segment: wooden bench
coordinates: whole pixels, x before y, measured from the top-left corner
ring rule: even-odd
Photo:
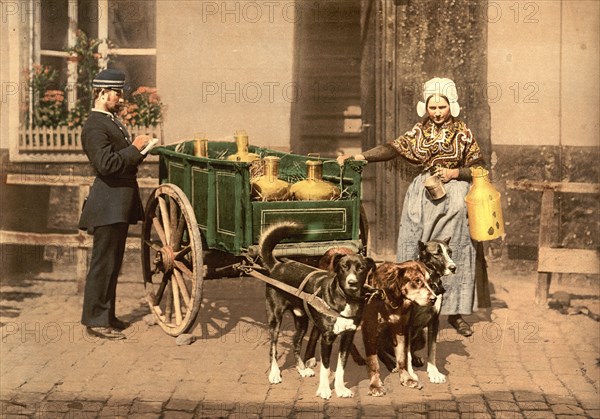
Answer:
[[[600,184],[563,182],[519,181],[508,181],[506,186],[510,189],[528,191],[538,191],[542,192],[540,223],[538,243],[538,279],[535,296],[535,304],[546,305],[550,284],[553,273],[600,274],[600,256],[597,250],[563,248],[552,247],[552,232],[556,225],[554,218],[554,198],[556,193],[597,194],[600,190]]]

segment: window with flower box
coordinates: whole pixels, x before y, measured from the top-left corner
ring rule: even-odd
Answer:
[[[151,129],[151,134],[160,138],[163,106],[155,89],[156,83],[156,1],[122,0],[46,0],[42,2],[30,0],[30,27],[31,49],[27,76],[29,83],[29,97],[27,109],[23,109],[22,127],[19,140],[19,150],[42,150],[80,151],[79,131],[92,106],[91,80],[100,69],[108,67],[123,70],[127,77],[125,96],[127,103],[122,112],[121,118],[129,125],[133,134]]]

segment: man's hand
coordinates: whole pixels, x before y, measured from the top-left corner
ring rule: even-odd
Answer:
[[[133,144],[139,151],[143,150],[148,144],[152,138],[148,135],[139,135],[134,139]]]

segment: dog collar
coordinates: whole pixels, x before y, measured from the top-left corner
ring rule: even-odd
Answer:
[[[326,306],[328,312],[321,311],[321,313],[331,317],[338,317],[351,320],[356,318],[359,316],[348,317],[343,315],[339,312],[333,308],[323,300],[322,301]],[[298,293],[302,292],[307,282],[314,276],[323,271],[319,270],[312,272],[306,276],[298,288]],[[305,310],[307,314],[310,318],[312,322],[316,324],[313,319],[309,308],[309,303],[306,299],[302,299],[303,305]],[[312,297],[319,298],[317,294],[321,291],[321,287],[318,287],[311,295]]]
[[[400,308],[400,305],[394,305],[392,301],[388,296],[385,290],[384,289],[380,289],[372,288],[376,291],[369,297],[368,303],[369,302],[375,297],[376,297],[383,301],[383,303],[390,307],[392,310],[396,310]],[[408,300],[412,302],[413,301],[407,298],[407,300]]]
[[[384,303],[394,310],[396,310],[400,308],[400,305],[395,305],[393,304],[391,299],[388,297],[386,292],[384,291],[386,290],[382,290],[384,294],[385,300],[384,298]],[[413,302],[407,297],[403,297],[405,298],[409,301]]]

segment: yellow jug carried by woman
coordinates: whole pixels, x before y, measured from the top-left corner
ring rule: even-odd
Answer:
[[[482,241],[489,241],[504,236],[504,225],[500,197],[501,195],[490,182],[488,176],[489,172],[483,168],[474,166],[471,170],[473,181],[471,188],[465,198],[467,209],[470,235],[473,240]]]

